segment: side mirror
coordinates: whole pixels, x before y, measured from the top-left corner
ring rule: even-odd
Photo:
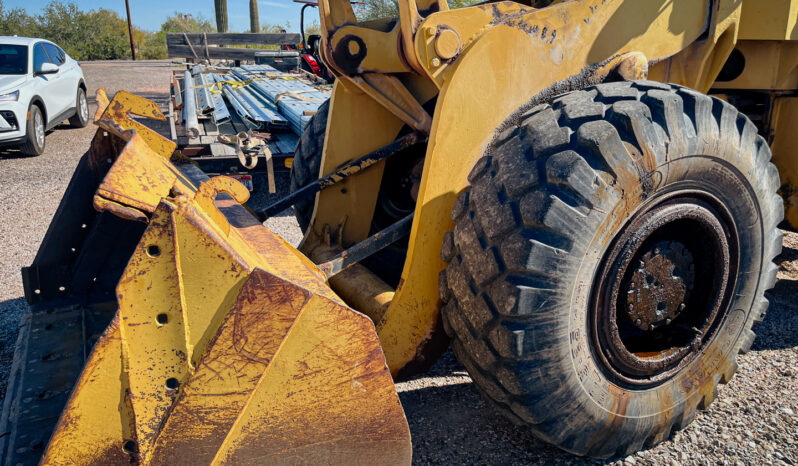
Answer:
[[[53,74],[58,73],[59,69],[57,65],[49,62],[44,62],[46,63],[42,63],[38,70],[36,70],[35,74],[40,75]]]

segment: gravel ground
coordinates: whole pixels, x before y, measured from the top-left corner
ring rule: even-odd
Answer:
[[[798,457],[798,305],[793,298],[798,290],[798,234],[786,233],[778,283],[770,295],[773,304],[764,322],[754,328],[759,336],[749,354],[738,356],[739,372],[730,383],[720,387],[717,400],[707,412],[699,413],[696,421],[674,438],[652,449],[608,463],[620,464],[797,464]],[[589,463],[536,440],[528,429],[516,427],[502,417],[483,400],[462,366],[448,353],[425,375],[397,385],[412,433],[415,463],[527,464],[534,463],[574,464]],[[0,242],[3,246],[0,264],[0,397],[4,393],[20,316],[25,312],[19,267],[30,264],[79,158],[88,146],[95,128],[89,127],[79,130],[60,127],[48,135],[46,154],[37,158],[25,158],[10,150],[0,152],[0,184],[6,200],[0,206]],[[169,62],[106,62],[83,64],[91,96],[100,85],[110,91],[125,89],[153,99],[165,106],[168,90]],[[295,219],[286,212],[268,221],[267,226],[295,245],[301,238]]]

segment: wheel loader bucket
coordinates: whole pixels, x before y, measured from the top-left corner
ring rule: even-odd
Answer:
[[[411,453],[409,429],[372,322],[347,306],[328,288],[324,276],[308,259],[264,227],[240,205],[248,199],[248,190],[228,177],[207,178],[193,166],[170,162],[174,145],[130,116],[163,118],[153,103],[120,91],[110,102],[101,90],[95,122],[100,127],[68,190],[93,204],[95,212],[80,210],[70,221],[70,200],[64,199],[33,266],[24,272],[27,296],[33,307],[20,334],[3,416],[4,432],[2,459],[5,463],[79,464],[342,463],[361,464],[410,463]],[[118,273],[108,324],[85,357],[81,351],[91,345],[92,320],[101,307],[103,272]],[[70,239],[72,229],[91,230],[68,256],[54,250],[71,248],[50,234]],[[70,384],[70,369],[81,356],[86,360],[67,398],[54,388]],[[115,268],[114,241],[128,251],[124,269]],[[67,358],[71,365],[47,365]]]

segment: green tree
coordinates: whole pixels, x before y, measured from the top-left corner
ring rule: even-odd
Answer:
[[[52,1],[44,7],[40,14],[35,16],[35,36],[50,40],[58,44],[72,56],[81,60],[122,58],[129,56],[128,33],[125,22],[116,12],[105,9],[82,11],[73,3],[65,3],[58,1]]]
[[[0,1],[0,35],[5,35],[12,36],[16,35],[21,36],[32,36],[34,37],[38,35],[38,26],[34,17],[27,14],[27,12],[21,8],[7,9],[1,0]]]
[[[141,57],[145,59],[156,59],[167,58],[166,33],[178,33],[182,32],[191,33],[205,33],[216,32],[211,21],[201,15],[195,15],[175,12],[162,23],[160,30],[154,33],[147,34],[145,38],[137,42]]]

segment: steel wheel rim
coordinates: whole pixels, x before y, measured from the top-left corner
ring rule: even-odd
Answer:
[[[39,147],[43,147],[45,138],[43,120],[40,112],[36,112],[34,118],[34,129],[36,141]]]
[[[670,379],[701,354],[711,341],[725,316],[736,277],[738,258],[736,233],[727,211],[713,198],[695,193],[677,193],[664,200],[651,204],[636,214],[618,234],[605,255],[594,283],[590,317],[593,350],[604,369],[619,382],[635,385],[649,385]]]
[[[87,121],[88,119],[88,108],[86,96],[84,92],[80,92],[79,102],[80,110],[80,115],[83,122]]]

